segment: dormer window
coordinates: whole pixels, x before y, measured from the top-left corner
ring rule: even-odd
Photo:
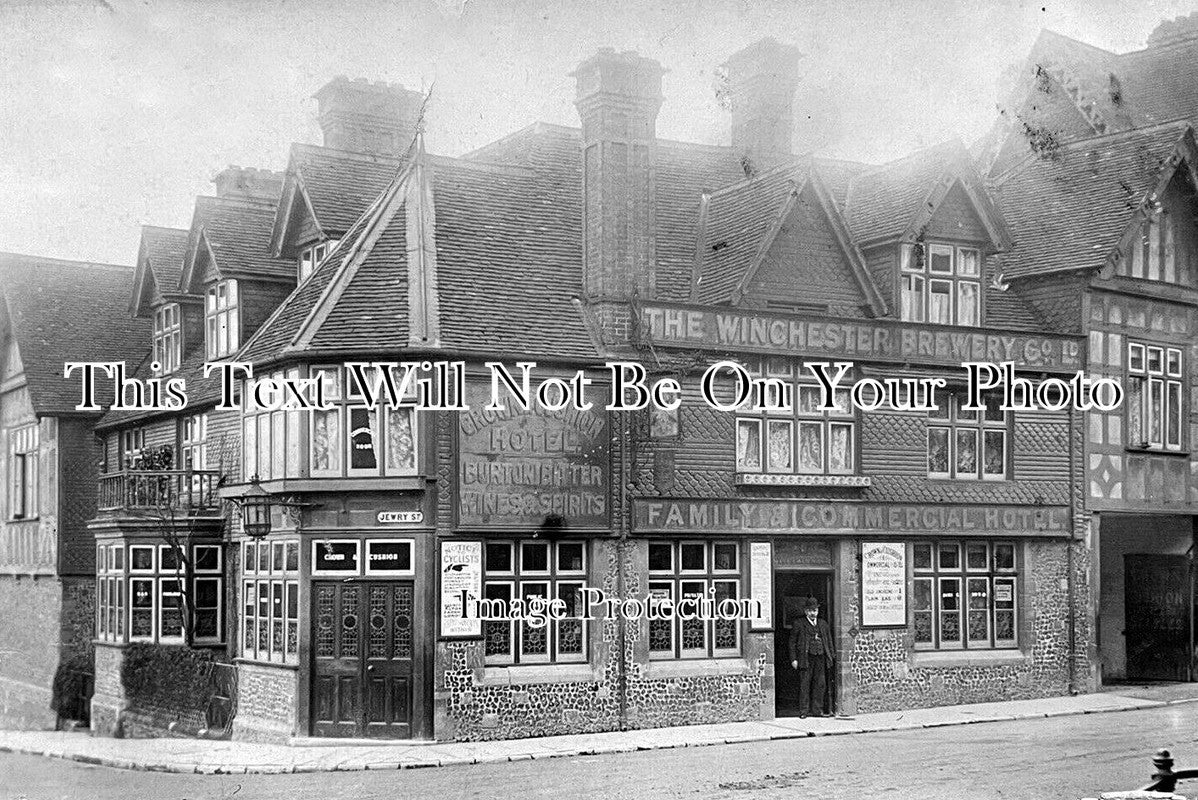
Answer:
[[[903,321],[970,326],[979,326],[981,322],[981,256],[979,250],[945,244],[931,243],[922,245],[903,244],[901,254],[901,317]]]
[[[170,374],[179,368],[182,354],[182,334],[180,305],[175,302],[161,306],[154,312],[153,335],[153,359],[159,366],[156,374],[163,375]]]
[[[208,288],[206,295],[205,309],[206,329],[206,350],[208,358],[212,359],[225,357],[235,352],[240,344],[239,305],[238,281],[230,279],[219,282]]]
[[[298,262],[298,280],[302,281],[307,278],[331,251],[335,248],[339,241],[335,238],[326,241],[314,244],[301,251]]]

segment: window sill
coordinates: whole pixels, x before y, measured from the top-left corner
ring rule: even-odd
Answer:
[[[1003,666],[1024,664],[1031,659],[1021,649],[999,649],[970,651],[963,650],[939,651],[915,651],[911,658],[911,666],[921,668],[946,668]]]
[[[773,473],[757,473],[737,472],[735,482],[739,485],[768,486],[800,486],[865,488],[872,485],[872,480],[869,476],[847,475],[828,475]]]
[[[275,661],[266,661],[258,659],[242,657],[235,657],[232,662],[237,665],[243,665],[256,667],[269,668],[284,669],[292,671],[296,671],[300,668],[298,663],[290,663]]]
[[[483,667],[481,678],[476,677],[474,682],[476,686],[532,685],[558,683],[598,683],[602,679],[586,661],[577,663],[496,665]]]
[[[710,676],[741,676],[753,674],[756,670],[747,664],[742,656],[731,656],[719,658],[691,659],[663,659],[651,658],[645,669],[645,678],[654,679],[680,678]]]
[[[1130,453],[1156,455],[1187,458],[1191,455],[1189,450],[1172,450],[1152,447],[1128,446],[1124,449]]]

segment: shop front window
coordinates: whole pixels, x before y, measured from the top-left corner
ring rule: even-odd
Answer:
[[[298,663],[299,623],[299,540],[242,542],[242,581],[241,650],[243,658],[293,664]]]
[[[562,619],[550,620],[543,626],[535,625],[530,621],[488,619],[483,622],[486,662],[496,664],[583,662],[587,660],[587,634],[582,590],[586,582],[587,555],[585,542],[524,539],[511,541],[487,541],[484,550],[484,595],[491,609],[506,609],[516,598],[524,601],[525,606],[536,597],[542,602],[561,599],[565,612]]]
[[[221,544],[193,544],[189,551],[181,551],[180,546],[165,544],[98,544],[97,549],[97,637],[104,641],[138,641],[162,643],[183,643],[188,641],[187,620],[191,626],[191,644],[219,644],[224,641],[224,584]],[[190,566],[180,555],[190,553]]]
[[[683,600],[710,602],[712,613],[680,613],[651,615],[647,625],[650,657],[657,659],[704,658],[740,655],[742,621],[735,619],[704,619],[717,616],[714,612],[722,601],[742,599],[740,545],[736,542],[681,541],[677,542],[650,542],[648,546],[649,592],[651,601],[668,601],[677,608]]]
[[[1018,646],[1018,573],[1015,543],[977,540],[942,540],[931,542],[918,542],[913,545],[913,595],[912,606],[915,647],[923,649],[991,649],[1014,648]]]

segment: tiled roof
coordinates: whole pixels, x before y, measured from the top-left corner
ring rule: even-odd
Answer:
[[[294,174],[305,192],[321,229],[328,235],[335,238],[345,233],[393,179],[401,163],[399,159],[391,156],[366,154],[304,144],[297,144],[292,147],[288,176]]]
[[[533,145],[528,167],[520,168],[477,161],[428,156],[424,163],[431,178],[435,212],[436,260],[441,347],[450,350],[550,357],[596,358],[597,353],[573,298],[581,293],[581,245],[576,144],[567,168],[552,136]],[[363,221],[246,345],[239,357],[257,362],[278,357],[310,319],[311,329],[305,329],[303,349],[313,353],[411,350],[408,338],[408,214],[414,212],[394,194],[404,191],[407,178],[392,185]],[[344,256],[350,258],[350,272],[342,273]]]
[[[215,406],[220,398],[220,381],[218,371],[206,377],[203,369],[207,360],[203,347],[197,349],[181,363],[177,370],[166,377],[181,379],[186,389],[188,403],[186,409],[198,410]],[[179,415],[180,409],[167,410],[110,410],[104,413],[95,426],[99,429],[122,427],[153,418]],[[149,365],[149,353],[145,352],[133,376],[141,380],[158,377],[151,372]]]
[[[160,292],[170,293],[178,291],[189,237],[188,230],[142,225],[142,232],[140,257],[144,259]]]
[[[131,317],[127,309],[133,275],[133,267],[60,260],[0,252],[0,290],[22,360],[34,410],[39,415],[71,414],[79,400],[79,377],[63,378],[63,364],[67,361],[125,361],[130,372],[143,357],[151,338],[148,321]],[[105,382],[101,382],[100,402],[111,402]]]
[[[750,269],[763,244],[767,234],[777,223],[790,194],[803,185],[810,170],[808,163],[801,165],[786,165],[769,170],[752,179],[720,190],[711,194],[707,202],[695,266],[699,271],[693,301],[706,304],[724,304],[730,302],[733,291]]]
[[[196,200],[183,278],[189,291],[196,291],[200,277],[195,268],[202,242],[207,242],[213,253],[219,273],[230,277],[245,276],[294,279],[295,265],[290,261],[272,258],[270,251],[270,238],[274,221],[276,203],[241,198],[200,196]]]
[[[860,173],[851,179],[845,203],[845,213],[854,238],[859,243],[899,238],[906,231],[922,210],[932,190],[952,166],[968,156],[962,144],[955,139],[916,152],[903,158]]]
[[[997,180],[992,191],[1010,227],[1015,246],[1001,257],[1004,276],[1011,278],[1069,270],[1102,268],[1148,194],[1155,190],[1162,177],[1162,168],[1187,134],[1187,123],[1178,122],[1078,141],[1057,150],[1051,158],[1027,157]]]
[[[1198,121],[1198,36],[1179,36],[1137,51],[1119,54],[1046,30],[1040,34],[1011,93],[1006,113],[975,149],[988,169],[993,162],[995,172],[1007,169],[1012,160],[1029,152],[1029,145],[1050,149],[1070,141],[1178,120]]]
[[[655,178],[656,196],[656,297],[660,300],[686,302],[690,300],[701,192],[715,190],[744,180],[746,175],[733,148],[659,140]],[[573,235],[580,240],[581,134],[579,129],[538,122],[465,155],[465,159],[531,166],[539,172],[556,174],[560,183],[561,201],[568,204]]]
[[[1138,125],[1149,125],[1181,118],[1198,123],[1198,37],[1120,55],[1115,73],[1120,82],[1123,94],[1130,106],[1133,118]]]

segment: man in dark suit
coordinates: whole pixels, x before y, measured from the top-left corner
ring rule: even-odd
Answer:
[[[834,649],[828,623],[819,617],[819,603],[814,597],[809,597],[804,604],[805,616],[794,623],[791,629],[789,645],[792,668],[799,671],[800,681],[799,716],[806,717],[809,713],[821,716],[832,716],[825,706],[826,673],[833,667],[835,658]]]

